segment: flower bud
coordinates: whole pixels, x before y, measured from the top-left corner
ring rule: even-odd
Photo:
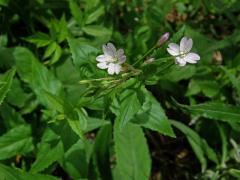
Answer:
[[[160,46],[166,42],[167,41],[168,41],[170,34],[171,33],[167,32],[163,34],[159,39],[157,43],[158,46]]]
[[[149,58],[143,63],[145,64],[149,64],[153,62],[154,62],[155,58]]]

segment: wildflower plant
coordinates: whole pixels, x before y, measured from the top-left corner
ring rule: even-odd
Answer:
[[[224,6],[228,0],[221,0],[217,2],[199,3],[194,1],[180,2],[163,0],[159,1],[112,1],[108,3],[98,0],[74,0],[53,2],[44,0],[11,0],[0,0],[0,179],[13,180],[24,179],[42,179],[46,180],[69,179],[143,180],[154,179],[225,179],[240,178],[239,131],[240,127],[239,42],[238,18],[235,18],[239,3],[233,0],[229,5],[218,9],[219,4]],[[220,28],[221,23],[227,27]]]

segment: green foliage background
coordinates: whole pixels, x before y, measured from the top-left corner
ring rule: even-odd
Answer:
[[[0,179],[11,180],[19,180],[90,179],[117,179],[121,180],[176,179],[240,179],[240,50],[240,1],[234,0],[180,0],[31,0],[0,0]],[[96,67],[96,56],[101,54],[101,46],[111,41],[119,48],[124,48],[128,64],[132,64],[153,46],[165,31],[171,34],[169,42],[177,43],[184,35],[193,39],[195,52],[200,53],[201,59],[198,64],[181,67],[163,59],[143,66],[135,65],[143,72],[138,75],[108,77],[108,73]],[[168,57],[165,44],[161,47],[156,49],[150,56],[157,59]],[[89,85],[79,83],[78,81],[105,78],[104,82],[96,80]]]

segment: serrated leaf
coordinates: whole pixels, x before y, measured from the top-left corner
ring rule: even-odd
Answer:
[[[59,27],[59,33],[57,38],[59,43],[64,42],[62,41],[66,40],[69,35],[68,30],[68,24],[67,24],[65,15],[63,15],[60,20],[59,25],[58,23]]]
[[[23,39],[31,43],[35,44],[38,48],[41,47],[47,46],[47,45],[51,43],[51,39],[50,39],[49,35],[41,32],[39,32],[34,35],[24,38]]]
[[[68,123],[72,130],[82,139],[83,139],[83,131],[80,126],[80,123],[78,119],[68,119]]]
[[[103,126],[110,124],[110,122],[105,120],[95,118],[89,117],[88,120],[87,126],[85,130],[84,131],[85,133],[96,129]]]
[[[116,166],[115,179],[133,180],[148,180],[150,177],[151,165],[151,161],[149,152],[146,140],[143,133],[142,129],[138,126],[131,123],[127,123],[124,128],[120,130],[118,127],[120,122],[116,121],[114,127],[114,137],[116,157],[117,164]]]
[[[108,125],[103,127],[98,131],[94,147],[96,161],[98,169],[101,175],[102,179],[112,179],[110,164],[110,149],[109,149],[112,138],[112,128],[111,124]]]
[[[201,92],[203,92],[204,95],[211,98],[212,97],[216,95],[219,91],[219,86],[217,82],[208,80],[191,80],[190,84],[189,82],[188,91],[186,93],[187,96],[195,95]]]
[[[235,74],[232,74],[229,70],[222,66],[220,66],[221,68],[225,73],[227,77],[228,77],[232,84],[235,89],[237,90],[238,96],[240,96],[240,83],[239,79],[238,79],[233,75]]]
[[[96,25],[87,25],[89,26],[84,26],[82,29],[83,31],[89,35],[94,36],[110,36],[112,35],[112,31],[108,28],[102,27],[104,26]]]
[[[83,25],[83,13],[82,11],[75,0],[70,0],[69,3],[69,5],[71,12],[72,15],[80,27]]]
[[[184,36],[186,27],[184,24],[178,31],[179,32],[176,32],[170,40],[171,42],[178,43],[183,36]]]
[[[143,88],[142,90],[144,93],[145,101],[143,105],[136,115],[134,116],[133,121],[134,123],[139,124],[143,126],[152,130],[157,131],[162,134],[167,135],[173,137],[175,137],[175,135],[171,127],[171,124],[166,116],[164,111],[159,103],[150,92]]]
[[[214,150],[208,145],[206,141],[199,136],[198,133],[193,130],[182,123],[177,121],[171,120],[172,125],[174,126],[182,132],[187,138],[192,148],[198,159],[201,164],[202,168],[202,172],[204,172],[206,170],[207,166],[207,161],[205,157],[205,154],[211,160],[217,164],[218,164],[218,159],[216,154]]]
[[[64,113],[64,105],[63,105],[64,103],[61,98],[58,97],[46,91],[45,90],[45,95],[48,99],[49,105],[52,109],[56,109],[58,112],[63,113]]]
[[[31,134],[31,127],[28,125],[20,125],[15,128],[11,129],[11,130],[4,134],[0,137],[0,160],[6,159],[16,155],[19,154],[23,155],[33,150],[34,147],[33,146]]]
[[[93,12],[92,12],[87,16],[85,24],[90,24],[97,20],[100,16],[104,14],[104,6],[96,6],[96,7]]]
[[[36,160],[32,165],[30,172],[35,173],[40,172],[42,171],[53,163],[60,159],[62,157],[63,157],[64,152],[63,145],[61,141],[57,142],[59,143],[54,142],[55,145],[53,145],[50,143],[42,142],[40,145],[37,155]]]
[[[130,90],[125,93],[120,96],[122,96],[121,98],[119,114],[117,118],[119,119],[119,122],[120,128],[124,128],[125,125],[131,120],[141,107],[141,105],[138,99],[137,95],[135,91]]]
[[[93,144],[82,140],[80,139],[68,149],[66,153],[65,151],[63,162],[62,161],[61,165],[64,169],[73,179],[77,179],[82,178],[80,179],[87,178],[88,177],[88,173],[89,163],[93,148]]]
[[[6,180],[38,180],[60,180],[60,179],[49,175],[35,174],[25,172],[19,169],[17,169],[11,168],[2,164],[0,164],[0,175],[1,179]]]
[[[68,39],[68,41],[72,55],[73,61],[75,65],[79,67],[82,66],[82,65],[90,62],[92,55],[94,55],[94,59],[95,58],[98,51],[97,49],[91,46],[82,44],[80,41],[73,39]]]
[[[3,123],[6,129],[10,129],[14,127],[16,127],[22,124],[24,124],[25,121],[24,120],[19,112],[18,112],[12,107],[6,103],[3,103],[0,107],[0,112],[1,118],[3,121]]]
[[[194,66],[189,65],[187,66],[182,67],[178,65],[173,65],[175,66],[170,67],[167,72],[163,75],[162,75],[161,79],[166,79],[170,81],[177,82],[184,79],[188,79],[192,77],[195,73],[196,71],[196,67]]]
[[[14,69],[10,69],[12,70],[7,71],[5,74],[0,77],[0,106],[1,104],[6,96],[6,95],[10,89],[10,88],[12,84],[13,78],[15,74],[16,70]]]
[[[229,174],[230,174],[234,177],[238,179],[240,178],[240,170],[238,169],[234,169],[232,168],[228,170]]]
[[[57,44],[56,48],[51,58],[48,62],[51,66],[53,64],[60,60],[62,54],[62,50],[60,46]]]
[[[75,109],[69,118],[68,117],[68,122],[73,131],[81,138],[83,138],[84,130],[85,132],[87,128],[88,120],[89,120],[87,115],[83,112],[83,109],[79,110],[80,109]]]
[[[15,78],[14,78],[12,82],[11,88],[7,95],[6,100],[6,101],[12,105],[16,106],[20,108],[22,108],[30,97],[32,95],[29,93],[25,93],[24,90],[21,85],[21,81],[19,79]]]
[[[44,59],[50,57],[56,49],[57,45],[57,44],[55,41],[50,43],[45,51],[44,55],[43,56]]]
[[[196,115],[211,119],[223,121],[231,123],[232,122],[240,122],[240,110],[239,112],[240,107],[235,106],[218,102],[208,102],[206,103],[189,106],[185,105],[179,105],[182,107],[193,114]]]
[[[60,81],[56,79],[54,75],[36,59],[32,52],[25,48],[20,47],[16,47],[14,51],[14,55],[18,74],[19,74],[21,79],[25,82],[28,83],[37,96],[39,101],[43,104],[47,106],[48,106],[48,98],[44,95],[46,91],[52,94],[56,95],[60,94],[60,93],[62,89],[62,85]]]

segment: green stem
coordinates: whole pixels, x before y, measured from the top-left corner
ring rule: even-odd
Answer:
[[[131,66],[134,66],[144,59],[146,58],[144,57],[147,57],[157,46],[157,44],[155,45],[149,50],[141,57]]]
[[[166,57],[162,58],[159,58],[154,60],[153,62],[160,61],[162,61],[174,59],[174,57]]]
[[[113,80],[115,79],[111,77],[107,77],[105,78],[91,79],[87,80],[83,80],[79,81],[80,84],[84,84],[88,83],[101,81],[106,80]]]

